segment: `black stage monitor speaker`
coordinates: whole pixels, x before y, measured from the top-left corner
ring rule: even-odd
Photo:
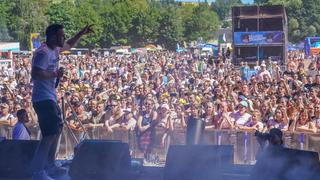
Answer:
[[[319,157],[317,152],[306,151],[286,148],[272,148],[274,149],[269,148],[262,152],[260,157],[254,167],[251,175],[250,180],[256,180],[254,179],[265,180],[294,180],[298,179],[311,180],[320,179],[319,174],[320,171],[319,166]]]
[[[131,161],[128,144],[117,141],[99,140],[85,140],[80,145],[75,153],[75,155],[70,167],[69,174],[73,180],[84,179],[93,179],[97,180],[101,179],[106,180],[121,180],[128,179],[127,175],[130,169],[130,165]]]
[[[286,156],[286,160],[284,169],[282,173],[284,174],[287,179],[293,179],[297,177],[304,177],[304,179],[308,180],[308,179],[312,180],[313,179],[320,179],[320,171],[319,156],[317,152],[308,151],[293,149],[285,148],[284,151],[284,156]]]
[[[229,145],[172,145],[169,149],[166,161],[166,164],[164,174],[164,180],[208,180],[221,179],[222,171],[229,167],[233,164],[233,146]]]
[[[32,174],[29,167],[33,157],[39,141],[33,140],[28,141],[26,140],[4,140],[0,142],[0,177],[15,178],[22,178],[31,176]]]
[[[288,148],[284,148],[284,154],[286,154],[291,162],[293,162],[301,164],[307,164],[311,165],[319,163],[319,156],[317,152],[308,151],[293,149]]]

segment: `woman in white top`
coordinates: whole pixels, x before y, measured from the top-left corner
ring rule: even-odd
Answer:
[[[271,130],[269,129],[275,128],[279,128],[280,130],[287,131],[288,129],[288,119],[286,113],[287,112],[280,107],[278,107],[275,112],[273,117],[270,118],[267,122],[267,126],[266,126],[264,131]]]
[[[205,129],[211,129],[215,127],[214,123],[214,119],[216,114],[215,109],[215,105],[211,102],[206,102],[204,106],[205,110],[205,112],[203,116],[203,117],[205,121]]]
[[[299,118],[293,123],[291,125],[290,129],[297,132],[307,132],[316,133],[317,131],[317,129],[314,123],[314,122],[311,121],[311,118],[308,112],[309,111],[305,109],[301,111],[300,110]]]
[[[240,126],[238,127],[242,130],[254,131],[259,130],[257,131],[262,131],[264,127],[263,123],[261,121],[261,113],[258,111],[254,111],[252,114],[252,115],[249,121],[248,122],[243,125],[245,126]]]
[[[162,104],[160,107],[160,109],[158,115],[157,123],[158,123],[156,127],[156,134],[160,136],[160,140],[161,146],[164,146],[169,134],[169,131],[173,132],[173,123],[172,121],[170,109],[168,104]]]
[[[175,130],[180,129],[180,130],[185,129],[187,125],[186,126],[186,122],[184,108],[182,105],[178,104],[176,105],[175,106],[176,112],[174,116],[173,117],[173,127]]]
[[[316,104],[315,107],[314,117],[311,119],[313,119],[313,123],[314,122],[318,132],[320,132],[320,104]]]

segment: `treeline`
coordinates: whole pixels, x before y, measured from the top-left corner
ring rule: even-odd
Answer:
[[[116,45],[130,45],[136,47],[140,47],[150,43],[156,43],[170,49],[174,49],[177,42],[189,41],[193,41],[200,37],[206,40],[212,39],[216,37],[216,33],[220,26],[219,16],[208,3],[202,3],[198,6],[192,5],[182,5],[173,1],[131,0],[0,0],[0,41],[13,40],[21,42],[22,49],[28,49],[29,33],[40,32],[43,41],[44,39],[44,32],[47,25],[53,23],[60,23],[64,25],[67,38],[71,36],[86,24],[94,24],[94,29],[95,33],[84,38],[80,41],[79,46],[88,47],[108,47]]]
[[[255,0],[255,3],[260,4],[283,4],[286,8],[287,15],[288,17],[289,41],[294,43],[301,42],[305,37],[310,36],[320,36],[320,0]]]
[[[0,0],[0,41],[20,41],[22,49],[28,49],[29,37],[30,33],[40,32],[43,40],[45,27],[49,24],[54,23],[60,23],[64,25],[67,37],[69,37],[86,24],[94,24],[95,33],[82,39],[78,45],[84,47],[108,47],[116,45],[130,45],[134,47],[140,47],[150,43],[159,44],[170,49],[175,49],[176,43],[195,41],[200,37],[205,41],[217,38],[217,30],[221,27],[231,27],[231,6],[242,4],[240,0],[216,0],[209,5],[205,0],[200,0],[200,5],[184,4],[176,2],[173,0]],[[307,36],[313,36],[320,35],[320,0],[255,0],[255,4],[284,4],[287,10],[289,29],[289,40],[292,42],[299,42]]]

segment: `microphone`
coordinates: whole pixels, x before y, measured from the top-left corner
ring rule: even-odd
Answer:
[[[60,80],[62,77],[57,77],[55,85],[55,89],[56,88],[59,86]],[[60,72],[64,72],[64,68],[62,67],[60,67],[58,71]]]

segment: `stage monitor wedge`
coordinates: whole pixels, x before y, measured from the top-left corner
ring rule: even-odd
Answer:
[[[129,151],[129,144],[116,141],[100,140],[84,140],[81,144],[77,149],[73,160],[70,167],[69,174],[72,179],[77,180],[83,179],[108,180],[112,180],[116,179],[119,180],[123,180],[127,179],[128,172],[130,171],[131,159]]]
[[[30,167],[31,162],[35,153],[39,141],[33,140],[4,140],[0,142],[0,177],[13,178],[21,178],[30,177],[32,174]]]
[[[164,172],[164,180],[176,180],[180,179],[187,180],[208,180],[221,179],[223,171],[229,167],[233,165],[233,145],[172,145],[169,149],[166,161],[166,164]]]

